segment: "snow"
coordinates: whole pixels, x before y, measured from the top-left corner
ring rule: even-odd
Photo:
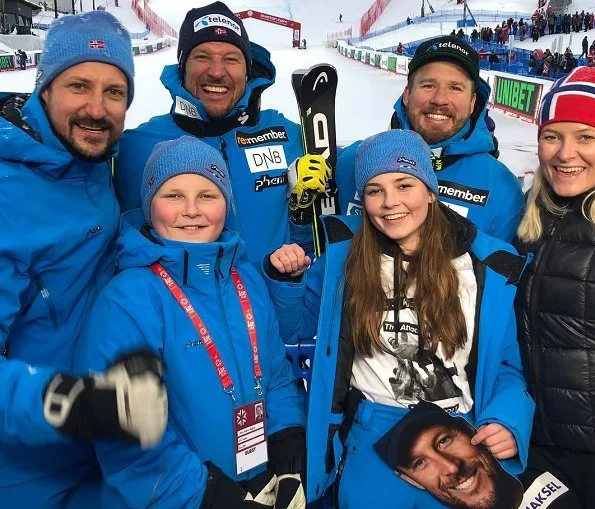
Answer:
[[[302,38],[306,38],[309,45],[321,45],[326,38],[327,33],[344,30],[352,26],[359,32],[359,22],[362,16],[371,5],[372,0],[350,0],[347,9],[345,0],[257,0],[250,2],[239,0],[229,0],[225,2],[234,13],[246,10],[253,10],[301,22],[302,26]],[[175,28],[181,25],[188,10],[210,4],[212,0],[176,0],[174,6],[172,0],[151,0],[149,5],[154,12]],[[277,40],[275,33],[285,34],[285,39],[291,41],[291,31],[283,27],[278,27],[255,20],[247,19],[244,24],[251,40],[260,44],[268,44],[271,38]],[[339,13],[343,13],[343,20],[340,24],[338,19]]]
[[[143,33],[146,29],[145,24],[139,20],[135,13],[131,8],[131,0],[119,0],[119,7],[115,7],[115,0],[95,0],[95,4],[96,8],[102,6],[107,11],[114,15],[126,28],[131,33]],[[51,24],[55,17],[54,10],[45,11],[41,10],[33,19],[33,23]],[[83,11],[87,11],[92,10],[93,0],[76,0],[75,6],[77,10],[82,3]],[[45,37],[45,30],[36,31],[40,36]],[[150,33],[149,40],[153,40],[158,39]],[[58,13],[59,18],[64,14]],[[52,2],[47,3],[52,5]]]
[[[349,10],[345,9],[345,0],[326,0],[323,5],[317,0],[258,0],[252,5],[233,0],[227,2],[235,12],[249,8],[270,14],[297,19],[303,23],[304,37],[308,39],[308,50],[291,49],[291,30],[254,20],[246,20],[247,31],[254,41],[265,45],[271,52],[273,62],[278,70],[276,84],[265,91],[262,98],[263,108],[276,108],[290,119],[297,122],[298,116],[290,80],[292,70],[327,61],[337,68],[339,76],[336,119],[337,123],[337,138],[341,144],[347,144],[387,129],[395,102],[406,85],[405,77],[377,69],[344,57],[335,50],[322,46],[327,33],[347,28],[353,23],[359,25],[360,15],[368,9],[371,0],[351,0]],[[131,129],[153,116],[169,112],[172,99],[159,80],[163,65],[176,63],[176,48],[170,48],[159,52],[135,57],[135,98],[127,116],[126,127]],[[501,153],[500,160],[519,176],[537,167],[537,130],[535,125],[523,122],[493,109],[490,113],[496,123],[496,134],[499,140]],[[157,12],[167,8],[169,22],[175,27],[179,27],[188,9],[210,3],[209,1],[185,0],[151,0],[150,6]],[[35,69],[0,74],[2,91],[31,91],[34,85]],[[471,8],[495,8],[518,9],[531,12],[536,4],[533,0],[501,1],[469,0]],[[440,25],[427,23],[429,33],[422,32],[419,26],[410,35],[416,39],[440,34]],[[140,31],[124,13],[128,10],[121,7],[112,11],[122,20],[127,28]],[[595,0],[584,1],[585,9],[595,10]],[[412,0],[391,0],[396,5],[410,5]],[[436,10],[444,5],[438,0],[431,3]],[[338,23],[338,12],[343,13],[343,23]],[[130,0],[120,0],[120,6],[129,4]],[[574,0],[572,7],[579,6],[582,1]],[[400,20],[392,18],[387,26]],[[394,35],[407,33],[403,29]]]

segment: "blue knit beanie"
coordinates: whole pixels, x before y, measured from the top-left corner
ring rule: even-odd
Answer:
[[[105,11],[92,11],[74,15],[69,15],[61,17],[55,20],[48,31],[36,78],[36,91],[39,96],[57,75],[71,67],[84,62],[100,62],[117,66],[128,78],[128,107],[132,101],[134,94],[134,68],[131,43],[128,32],[113,15]]]
[[[221,191],[226,201],[226,210],[228,215],[230,209],[232,192],[228,173],[225,162],[219,151],[194,136],[184,136],[177,139],[161,142],[156,144],[145,166],[141,186],[141,195],[143,212],[147,223],[151,224],[150,212],[152,199],[160,187],[168,180],[178,175],[185,174],[194,174],[202,176],[214,183]]]
[[[430,148],[416,131],[394,129],[369,137],[363,141],[357,151],[355,162],[355,179],[356,189],[361,196],[368,181],[372,178],[383,173],[394,172],[408,174],[420,180],[434,193],[438,195],[438,181],[432,165],[432,153]]]

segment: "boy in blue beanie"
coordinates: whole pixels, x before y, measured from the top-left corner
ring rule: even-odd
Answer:
[[[118,352],[122,357],[101,376],[84,374],[82,379],[73,373],[75,347],[97,293],[112,276],[119,211],[112,184],[109,160],[115,153],[115,145],[123,129],[125,114],[133,96],[133,64],[129,35],[110,13],[96,11],[57,19],[48,32],[33,94],[27,99],[12,96],[0,103],[0,128],[2,143],[0,158],[0,387],[0,506],[5,509],[84,507],[91,509],[100,499],[82,489],[98,476],[92,448],[83,442],[96,438],[124,439],[148,448],[160,440],[167,420],[167,400],[161,379],[162,364],[149,353]]]

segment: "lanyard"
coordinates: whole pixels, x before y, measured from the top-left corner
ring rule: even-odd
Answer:
[[[235,403],[234,390],[234,385],[211,335],[204,323],[182,290],[164,268],[158,263],[152,263],[151,268],[154,273],[159,276],[190,319],[195,327],[219,376],[224,392],[230,395]],[[263,393],[261,382],[262,376],[259,360],[256,328],[253,314],[249,298],[243,282],[236,269],[232,268],[231,274],[236,292],[240,301],[251,344],[255,384],[254,388],[259,396]]]

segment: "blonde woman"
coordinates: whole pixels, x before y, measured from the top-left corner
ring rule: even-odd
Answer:
[[[517,316],[522,356],[530,390],[536,401],[537,408],[530,449],[528,470],[522,481],[528,486],[536,479],[543,484],[546,471],[556,477],[558,485],[568,487],[570,491],[555,502],[563,509],[595,508],[595,486],[593,482],[595,467],[595,68],[579,67],[554,85],[543,99],[539,120],[538,150],[540,165],[527,201],[526,211],[518,230],[518,249],[534,253],[534,260],[523,276],[517,296]]]

